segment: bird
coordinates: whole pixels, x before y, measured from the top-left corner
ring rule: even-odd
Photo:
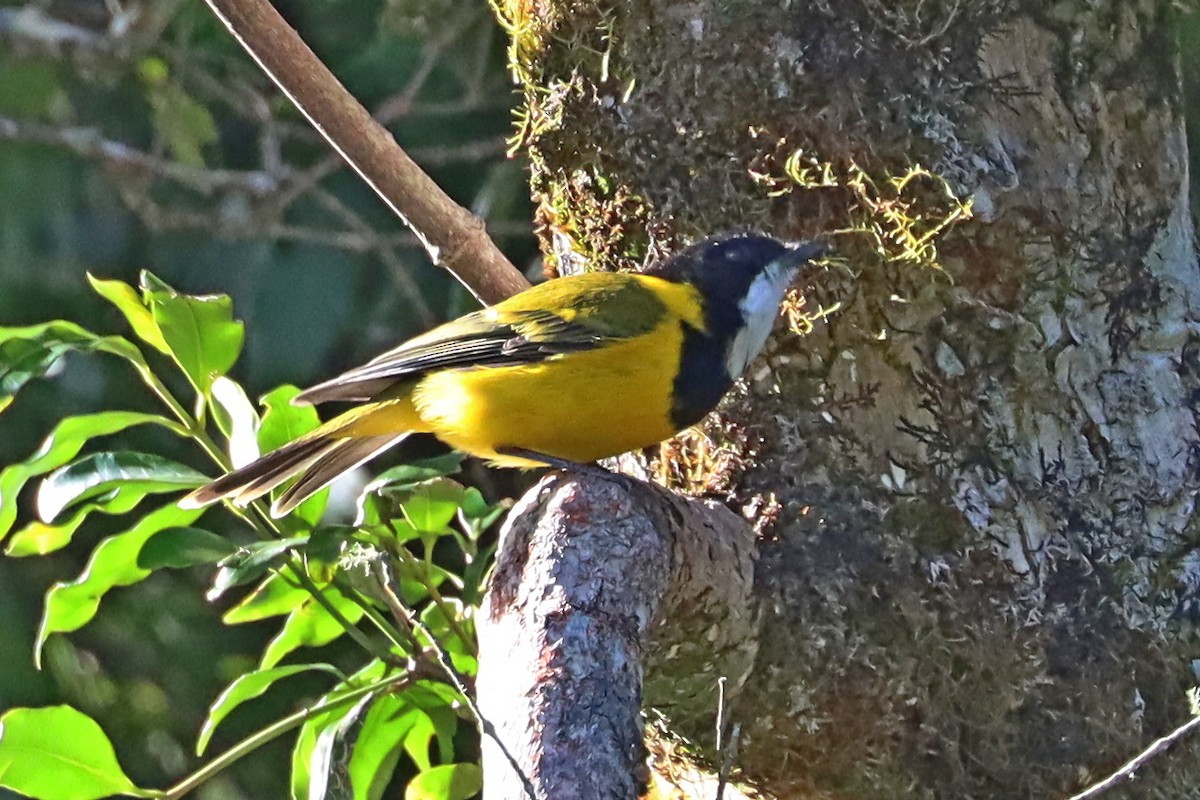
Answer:
[[[827,248],[818,241],[787,242],[757,231],[735,231],[702,239],[642,272],[591,272],[552,279],[418,335],[361,366],[300,392],[293,403],[347,402],[357,404],[308,433],[184,496],[179,505],[194,509],[224,499],[242,507],[295,479],[272,503],[271,514],[279,518],[337,478],[416,433],[432,433],[449,446],[503,468],[570,467],[654,445],[701,421],[717,404],[766,344],[787,290],[804,267],[819,258]]]

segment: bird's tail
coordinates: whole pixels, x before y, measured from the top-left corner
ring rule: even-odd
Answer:
[[[185,496],[178,502],[181,508],[198,508],[226,498],[238,506],[245,506],[292,479],[298,479],[271,504],[272,517],[281,517],[337,478],[398,443],[411,433],[425,430],[424,426],[408,398],[368,404],[346,412],[307,434],[238,469],[234,470]]]

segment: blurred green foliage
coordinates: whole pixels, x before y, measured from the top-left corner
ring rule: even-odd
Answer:
[[[113,590],[140,584],[164,570],[188,569],[210,580],[207,601],[235,600],[221,621],[229,627],[267,622],[275,632],[256,660],[243,662],[211,705],[195,742],[196,764],[180,756],[165,778],[145,780],[145,764],[126,773],[104,728],[88,712],[105,718],[127,691],[150,691],[156,713],[175,707],[164,685],[177,669],[175,661],[159,663],[133,688],[112,679],[105,696],[81,695],[68,704],[11,707],[0,713],[0,785],[41,800],[92,800],[114,794],[178,798],[212,786],[228,768],[256,754],[285,734],[294,733],[290,783],[294,800],[333,796],[378,800],[393,782],[403,786],[406,799],[467,800],[482,788],[475,726],[477,715],[467,685],[478,670],[472,612],[479,606],[493,547],[484,537],[507,507],[452,479],[463,459],[455,453],[390,469],[354,492],[352,509],[327,507],[327,487],[278,520],[260,503],[224,511],[179,507],[177,495],[207,483],[205,474],[156,452],[103,449],[102,442],[138,427],[155,427],[184,449],[198,449],[218,472],[319,426],[314,409],[289,404],[298,390],[288,385],[266,394],[262,415],[228,374],[242,348],[243,330],[226,295],[189,296],[144,271],[137,288],[116,280],[91,280],[92,288],[118,310],[134,335],[97,334],[64,319],[31,326],[0,327],[0,415],[14,407],[23,388],[51,376],[69,354],[110,358],[134,377],[160,413],[110,410],[70,416],[61,421],[33,455],[0,469],[0,542],[10,558],[47,557],[77,545],[91,553],[77,576],[49,587],[33,647],[35,663],[54,666],[52,646],[72,652],[73,635],[96,620]],[[297,710],[277,718],[257,718],[252,733],[210,757],[208,747],[234,711],[303,673],[324,683],[318,697],[291,694]],[[122,529],[93,543],[94,523],[102,514]],[[22,520],[14,499],[33,490],[34,519]],[[184,378],[182,393],[169,388],[171,374]],[[355,646],[327,650],[345,637]],[[180,592],[199,594],[195,585],[182,584]],[[353,510],[353,526],[337,521]]]
[[[178,0],[0,0],[0,326],[22,326],[64,317],[90,330],[121,331],[121,313],[92,293],[84,273],[134,283],[144,267],[189,293],[230,293],[246,326],[245,347],[231,374],[252,398],[283,381],[303,385],[361,361],[407,336],[473,306],[474,301],[427,258],[375,196],[338,162],[201,3]],[[96,543],[124,528],[116,515],[90,513],[76,538],[45,559],[0,560],[0,708],[70,703],[101,722],[130,778],[140,785],[165,785],[195,763],[189,753],[209,704],[232,679],[248,670],[275,631],[267,620],[226,628],[202,596],[209,574],[201,568],[153,571],[134,588],[111,592],[100,616],[76,634],[47,640],[40,673],[30,657],[47,586],[79,575]],[[503,61],[505,44],[484,0],[283,0],[276,5],[365,106],[381,114],[398,139],[453,197],[482,215],[510,258],[523,266],[537,257],[523,166],[503,158],[513,99]],[[68,354],[46,379],[31,381],[0,418],[0,467],[29,457],[59,421],[71,415],[115,409],[146,414],[162,411],[117,359]],[[276,797],[285,793],[289,745],[278,741],[201,792],[220,797]],[[226,745],[324,690],[318,675],[289,677],[285,688],[235,712],[214,736]],[[161,425],[132,425],[97,441],[106,450],[152,453],[211,474],[213,467]],[[320,648],[319,658],[344,659],[355,650],[339,640]],[[38,529],[23,539],[30,549],[70,533]],[[31,490],[17,497],[21,526],[34,520]],[[188,379],[175,373],[164,379],[171,392],[185,393]]]

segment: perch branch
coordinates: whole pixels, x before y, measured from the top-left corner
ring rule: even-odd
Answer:
[[[711,720],[716,710],[719,676],[728,675],[728,696],[743,682],[755,650],[756,630],[750,605],[755,541],[747,524],[722,506],[692,501],[626,478],[577,480],[558,473],[543,478],[511,512],[502,534],[496,569],[477,622],[481,662],[476,683],[481,711],[493,724],[535,786],[537,799],[634,798],[648,777],[641,711],[644,700],[672,716],[702,712]],[[484,742],[484,770],[489,799],[514,800],[524,791],[504,757]],[[643,688],[643,671],[658,673]]]

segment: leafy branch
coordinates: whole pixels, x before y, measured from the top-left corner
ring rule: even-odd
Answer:
[[[411,797],[465,800],[479,790],[479,766],[456,758],[457,710],[465,705],[479,719],[469,692],[476,661],[469,603],[478,599],[488,548],[478,542],[505,509],[451,479],[461,460],[456,456],[395,468],[364,488],[356,502],[359,521],[354,527],[323,524],[328,490],[311,498],[282,520],[272,520],[260,504],[232,511],[239,526],[225,536],[197,526],[203,511],[168,503],[148,512],[142,507],[147,498],[200,486],[206,475],[157,454],[120,450],[81,453],[96,439],[151,424],[193,444],[220,469],[310,430],[319,423],[314,410],[289,405],[297,390],[286,386],[266,394],[261,416],[228,373],[236,360],[244,335],[227,296],[186,296],[146,272],[138,289],[118,281],[91,279],[94,290],[120,310],[142,346],[122,336],[98,335],[67,321],[0,330],[0,412],[33,380],[54,375],[66,354],[96,352],[115,356],[132,367],[167,414],[113,410],[63,419],[34,456],[0,470],[0,535],[10,557],[45,555],[65,547],[93,514],[131,515],[130,526],[98,543],[80,577],[50,587],[35,646],[37,659],[49,636],[77,631],[96,616],[103,598],[112,588],[137,584],[158,569],[213,568],[210,601],[253,583],[254,587],[223,617],[230,626],[282,616],[279,631],[262,652],[258,668],[239,675],[212,705],[196,746],[202,754],[220,724],[235,709],[299,672],[326,672],[336,680],[321,699],[262,728],[164,791],[136,787],[123,773],[100,726],[74,708],[12,709],[0,719],[0,785],[37,798],[100,797],[115,794],[178,798],[285,732],[300,728],[293,756],[293,791],[297,796],[320,797],[338,766],[329,755],[335,746],[350,747],[349,780],[356,797],[375,799],[404,761]],[[368,660],[350,677],[328,663],[280,663],[301,648],[321,647],[345,635],[352,639]],[[431,554],[444,536],[461,546],[468,568],[461,577],[436,564]],[[16,497],[36,482],[35,519],[16,531]],[[181,377],[192,395],[184,401],[171,390]],[[175,377],[155,366],[162,357],[174,367]],[[80,769],[57,769],[65,761]],[[427,750],[437,743],[436,762]]]

